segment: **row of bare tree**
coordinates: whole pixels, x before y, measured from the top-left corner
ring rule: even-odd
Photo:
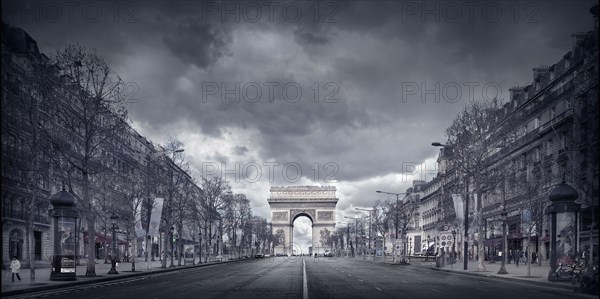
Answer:
[[[31,278],[35,280],[35,261],[32,238],[36,214],[47,214],[49,193],[53,186],[63,186],[76,197],[81,229],[87,236],[85,254],[88,258],[86,276],[95,276],[96,245],[94,239],[98,229],[110,230],[109,218],[113,212],[119,216],[120,230],[127,232],[129,256],[133,257],[132,267],[134,271],[138,240],[134,227],[139,220],[148,231],[150,212],[154,203],[153,198],[164,198],[160,230],[168,235],[172,226],[179,236],[177,243],[179,253],[183,251],[184,240],[195,242],[201,232],[205,257],[222,252],[224,241],[241,253],[242,248],[266,248],[271,243],[272,237],[266,220],[252,215],[249,201],[244,194],[233,194],[227,182],[217,177],[200,177],[191,171],[184,154],[175,151],[184,145],[174,137],[169,137],[162,147],[154,146],[136,133],[131,127],[127,109],[130,83],[123,81],[95,51],[78,45],[68,45],[50,58],[42,54],[24,56],[20,53],[12,52],[3,56],[3,72],[8,78],[2,88],[3,141],[3,183],[10,179],[28,191],[23,201],[26,222],[25,235],[27,260],[31,268]],[[136,138],[143,143],[147,150],[134,147]],[[164,238],[163,248],[168,249],[168,238]],[[5,138],[6,133],[17,138]],[[168,152],[173,153],[173,157],[165,157]]]

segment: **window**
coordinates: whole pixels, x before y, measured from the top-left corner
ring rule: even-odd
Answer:
[[[572,104],[570,99],[566,99],[565,102],[565,109],[568,109],[572,108]]]
[[[546,142],[545,147],[545,154],[548,156],[552,154],[552,139],[548,139]]]
[[[551,107],[550,112],[550,118],[551,120],[555,118],[556,114],[556,106],[552,106],[554,107]]]
[[[563,150],[566,151],[567,147],[567,136],[566,132],[562,132],[564,133],[561,133],[559,138],[560,142],[560,150],[563,151]]]
[[[533,154],[533,158],[534,162],[536,162],[540,161],[540,152],[538,147],[537,147],[535,148],[534,149]]]
[[[534,120],[533,128],[536,129],[539,127],[540,123],[540,118],[538,117],[537,116]]]

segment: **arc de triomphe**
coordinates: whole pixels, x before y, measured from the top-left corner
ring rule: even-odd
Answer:
[[[334,231],[335,227],[335,208],[338,201],[336,197],[336,186],[288,186],[286,187],[271,187],[268,202],[270,206],[271,212],[272,233],[277,236],[277,244],[275,247],[274,254],[292,254],[294,249],[293,238],[293,224],[296,218],[303,216],[308,217],[312,223],[312,244],[314,252],[322,252],[329,247],[328,244],[323,244],[321,235],[323,234],[326,238],[330,238]]]

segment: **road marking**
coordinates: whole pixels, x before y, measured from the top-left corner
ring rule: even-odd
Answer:
[[[401,281],[404,283],[408,283],[408,281],[404,280]]]
[[[480,283],[489,284],[489,282],[483,281],[479,281]]]
[[[437,290],[432,288],[431,290],[441,293],[441,291]]]
[[[305,260],[303,257],[303,299],[308,299],[308,291],[307,280],[306,269]]]
[[[383,290],[377,287],[375,287],[377,290],[381,291]]]
[[[363,282],[363,280],[361,279],[358,281]]]
[[[476,289],[487,292],[489,291],[484,289],[478,288]]]
[[[348,276],[353,276],[350,274],[348,274]]]

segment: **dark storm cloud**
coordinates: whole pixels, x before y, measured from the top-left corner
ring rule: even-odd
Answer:
[[[161,1],[135,2],[134,22],[126,22],[122,13],[116,20],[106,3],[100,2],[106,13],[96,22],[87,22],[80,16],[73,22],[65,18],[58,22],[28,21],[16,12],[9,16],[15,25],[22,26],[37,40],[43,52],[50,53],[67,43],[78,42],[96,48],[124,78],[139,85],[139,104],[131,107],[133,118],[156,130],[171,130],[174,123],[183,123],[185,130],[219,138],[231,127],[258,131],[253,145],[231,146],[232,153],[243,157],[255,152],[260,160],[295,161],[304,166],[332,161],[339,165],[339,178],[357,181],[404,171],[403,163],[417,163],[435,154],[436,150],[428,145],[433,141],[442,141],[444,132],[455,113],[468,103],[465,83],[498,84],[507,98],[508,89],[516,82],[522,84],[531,81],[531,68],[541,64],[552,64],[570,49],[570,33],[592,29],[592,18],[588,11],[594,1],[555,1],[533,2],[495,1],[478,2],[464,1],[349,1],[329,2],[287,1],[301,8],[302,18],[293,21],[282,14],[283,1],[275,10],[272,21],[262,1],[240,1],[238,15],[220,14],[223,2]],[[462,87],[462,98],[450,102],[437,94],[439,101],[423,95],[425,90],[434,88],[437,83],[441,88],[454,84]],[[223,150],[194,160],[233,161],[238,157],[228,157]],[[263,15],[255,23],[243,8],[258,3]],[[296,100],[292,88],[286,98],[282,88],[289,82],[298,84],[303,92]],[[262,93],[256,102],[244,99],[245,94],[254,96],[253,82],[259,86]],[[406,83],[420,88],[416,94],[406,97]],[[269,83],[279,83],[272,100],[267,95]],[[334,91],[336,102],[325,103],[324,99]],[[453,8],[462,13],[455,21],[451,13]],[[205,89],[208,85],[219,88],[215,93]],[[236,9],[236,2],[227,1],[228,8]],[[315,98],[314,83],[318,83],[319,95]],[[497,16],[492,14],[499,6],[502,13]],[[481,99],[480,89],[475,99]],[[316,19],[315,9],[321,12]]]
[[[222,55],[226,54],[228,45],[231,43],[231,33],[226,31],[218,31],[209,24],[200,22],[196,20],[187,19],[181,22],[173,33],[163,37],[165,43],[171,52],[185,63],[193,64],[200,68],[204,68],[218,60]]]

